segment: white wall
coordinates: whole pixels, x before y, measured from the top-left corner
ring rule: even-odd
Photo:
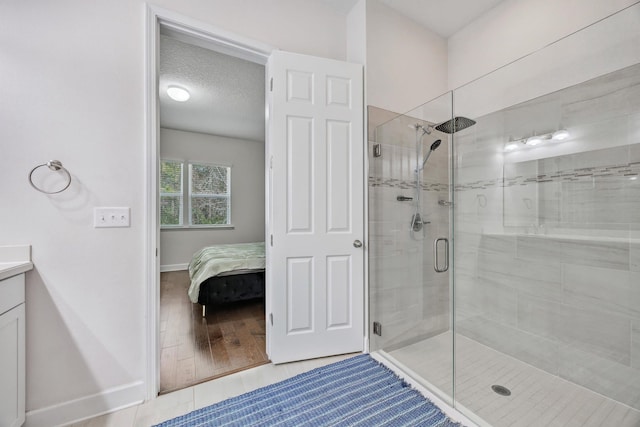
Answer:
[[[0,2],[0,73],[3,83],[0,92],[0,155],[4,164],[0,171],[0,245],[31,243],[36,270],[27,274],[27,408],[30,412],[26,425],[53,425],[144,399],[145,367],[150,356],[146,353],[144,252],[145,138],[144,92],[145,60],[145,3],[141,0],[96,0],[26,1],[11,0]],[[246,1],[228,0],[161,0],[158,5],[285,50],[340,59],[345,57],[345,17],[311,0]],[[60,159],[73,175],[73,186],[58,196],[46,196],[31,189],[26,176],[33,167],[50,159]],[[93,229],[92,222],[93,208],[97,206],[131,206],[131,227],[122,229]]]
[[[234,229],[208,229],[204,228],[182,229],[166,229],[161,231],[160,261],[161,267],[188,264],[195,252],[205,246],[216,244],[264,241],[265,231],[265,218],[264,143],[260,141],[251,141],[163,128],[160,133],[161,147],[161,158],[227,165],[231,165],[231,219]]]
[[[368,105],[402,113],[406,112],[444,93],[447,89],[447,47],[446,40],[392,9],[377,0],[366,0],[366,88]]]
[[[367,47],[366,26],[366,10],[367,0],[359,0],[348,13],[347,18],[347,61],[363,64],[366,64],[366,51]],[[369,70],[365,69],[365,74]]]
[[[506,0],[450,37],[448,41],[448,88],[454,89],[537,50],[561,38],[573,33],[626,7],[637,2],[636,0]]]

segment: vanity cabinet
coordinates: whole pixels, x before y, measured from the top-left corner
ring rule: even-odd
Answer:
[[[20,427],[25,420],[25,290],[25,277],[24,273],[0,280],[0,427]]]

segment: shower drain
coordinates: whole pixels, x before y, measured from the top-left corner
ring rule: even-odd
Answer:
[[[509,396],[511,395],[511,391],[507,388],[501,385],[492,385],[491,387],[494,392],[500,395],[505,396]]]

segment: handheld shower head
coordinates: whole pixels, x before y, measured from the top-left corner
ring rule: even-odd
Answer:
[[[431,145],[429,150],[425,156],[423,160],[422,165],[420,169],[423,169],[426,163],[432,152],[436,150],[440,145],[442,141],[439,139],[438,139]]]

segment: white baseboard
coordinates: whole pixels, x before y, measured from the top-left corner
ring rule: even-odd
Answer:
[[[109,389],[99,393],[70,401],[27,412],[24,427],[46,427],[66,425],[129,407],[143,402],[145,395],[145,389],[143,380],[133,383]]]
[[[183,263],[185,264],[179,264],[161,265],[160,268],[160,272],[165,272],[180,271],[187,270],[188,268],[188,263]]]

